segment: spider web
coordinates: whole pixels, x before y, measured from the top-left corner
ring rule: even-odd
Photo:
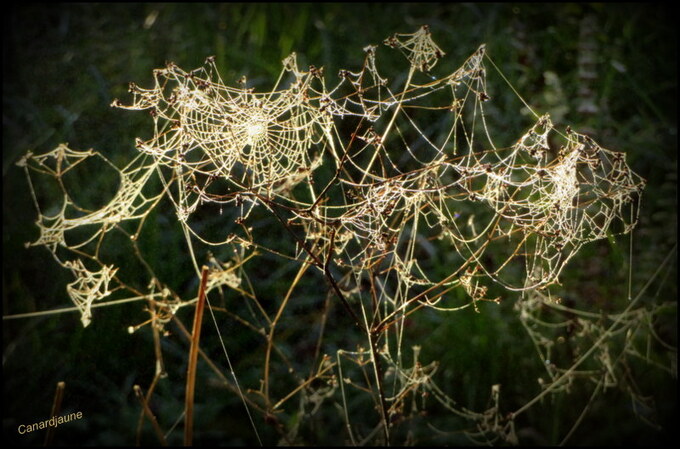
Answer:
[[[197,242],[214,247],[233,247],[234,259],[225,263],[209,255],[210,272],[208,290],[229,288],[247,296],[245,261],[262,251],[310,264],[334,282],[340,295],[357,298],[349,311],[364,318],[363,329],[394,330],[384,338],[397,340],[397,354],[385,349],[370,357],[381,358],[391,368],[395,387],[390,410],[396,410],[410,394],[425,390],[448,409],[478,422],[481,435],[493,430],[508,442],[514,438],[512,427],[498,425],[498,389],[491,391],[497,407],[477,414],[455,405],[434,383],[435,365],[404,367],[401,361],[404,317],[422,307],[453,312],[485,300],[497,301],[509,291],[520,291],[537,302],[541,290],[557,283],[564,267],[585,243],[632,231],[637,222],[644,181],[628,167],[624,153],[604,149],[591,138],[568,128],[563,132],[556,130],[549,115],[535,116],[536,122],[507,147],[496,147],[484,111],[488,101],[485,45],[480,46],[455,72],[435,78],[431,72],[445,54],[435,43],[427,26],[411,34],[394,34],[383,43],[402,53],[409,65],[408,77],[400,85],[378,72],[378,47],[367,45],[361,68],[340,70],[338,83],[329,89],[322,68],[299,69],[295,53],[283,60],[281,74],[271,90],[257,93],[243,78],[235,87],[224,83],[211,56],[201,68],[186,72],[173,63],[154,71],[149,90],[130,83],[131,104],[114,101],[112,107],[148,111],[153,121],[153,137],[135,142],[139,154],[121,170],[96,151],[75,151],[64,144],[44,155],[27,154],[19,164],[25,168],[38,213],[39,238],[29,245],[46,247],[77,278],[66,289],[81,313],[83,326],[91,323],[91,306],[118,288],[131,290],[116,275],[121,268],[103,260],[98,251],[111,231],[130,221],[140,228],[130,236],[133,245],[147,215],[167,197],[184,232],[195,271],[207,257],[194,248]],[[109,204],[91,211],[76,204],[61,178],[88,158],[98,158],[118,172],[120,187]],[[261,247],[247,222],[260,212],[273,213],[295,238],[295,250]],[[61,187],[63,199],[56,213],[44,214],[31,179],[38,174],[54,179]],[[192,300],[182,301],[151,273],[149,296],[166,317]],[[218,209],[229,213],[221,236],[203,233],[202,218]],[[317,371],[320,378],[335,365],[341,369],[341,357],[361,366],[369,351],[340,351],[336,365],[328,361]],[[315,409],[336,390],[310,391]],[[449,293],[459,288],[469,299],[462,303]],[[160,179],[161,192],[150,193],[151,179]],[[76,241],[67,238],[76,229],[86,229]],[[77,258],[65,260],[58,251],[65,250]],[[434,268],[437,261],[446,265],[446,273]],[[370,294],[360,287],[370,280]],[[90,271],[82,260],[97,268]],[[349,376],[340,382],[353,384]]]

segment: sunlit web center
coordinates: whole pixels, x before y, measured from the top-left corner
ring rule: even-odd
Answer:
[[[260,118],[257,118],[252,120],[247,124],[245,129],[247,138],[249,144],[254,144],[260,141],[265,137],[267,129],[266,122]]]

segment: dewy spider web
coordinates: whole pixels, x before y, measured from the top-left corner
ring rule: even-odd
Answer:
[[[483,107],[491,99],[486,90],[485,45],[480,46],[456,72],[437,78],[430,72],[445,54],[434,42],[426,26],[411,34],[395,34],[383,43],[402,52],[409,64],[409,73],[403,86],[394,86],[378,72],[377,46],[366,46],[364,65],[358,70],[340,70],[340,82],[329,90],[322,68],[298,69],[295,53],[284,60],[281,75],[270,92],[258,93],[243,78],[236,88],[223,83],[212,57],[200,68],[187,73],[172,63],[153,72],[154,84],[148,90],[131,83],[132,103],[126,106],[116,99],[112,106],[150,112],[154,125],[153,137],[135,144],[140,153],[126,168],[119,169],[96,151],[75,151],[64,144],[44,155],[27,154],[19,164],[25,167],[38,213],[39,238],[29,245],[44,246],[77,277],[67,290],[82,315],[83,326],[90,324],[92,304],[119,288],[140,294],[116,276],[120,269],[101,259],[100,250],[112,229],[123,231],[123,222],[139,222],[137,232],[130,235],[133,245],[150,211],[167,196],[183,229],[196,271],[206,257],[199,253],[198,243],[215,247],[234,246],[235,260],[224,263],[209,255],[212,268],[207,289],[228,288],[255,298],[241,283],[247,271],[242,264],[260,250],[312,265],[328,278],[354,317],[363,316],[365,332],[394,330],[398,354],[377,354],[394,367],[396,389],[391,400],[394,409],[408,392],[424,388],[447,407],[462,413],[436,386],[424,367],[409,370],[400,365],[404,317],[421,307],[455,311],[508,290],[532,292],[558,282],[562,269],[584,244],[613,234],[630,232],[636,224],[644,181],[627,166],[624,154],[603,149],[589,137],[570,130],[557,133],[548,115],[536,116],[536,123],[509,147],[495,146]],[[102,209],[90,211],[75,203],[61,178],[88,158],[99,158],[117,171],[121,182],[117,195]],[[255,209],[274,214],[295,239],[296,250],[263,247],[246,226]],[[44,214],[31,180],[38,173],[55,179],[63,192],[62,207],[52,215]],[[166,316],[192,301],[182,301],[150,272],[150,297]],[[202,235],[199,210],[228,210],[223,236]],[[471,298],[467,304],[446,302],[447,293],[458,286]],[[437,277],[431,260],[444,253],[448,272]],[[149,193],[151,179],[160,179],[161,192]],[[67,236],[80,227],[88,231],[73,242]],[[469,418],[488,423],[489,415],[463,414]],[[343,296],[357,297],[360,314]],[[370,279],[370,299],[360,286]],[[341,353],[355,362],[366,354],[360,351],[353,356]],[[76,259],[63,260],[58,251],[65,250]],[[82,260],[99,268],[90,271]],[[159,285],[165,294],[153,293]],[[488,295],[491,284],[498,290]]]

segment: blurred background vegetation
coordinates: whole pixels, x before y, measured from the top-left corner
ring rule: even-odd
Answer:
[[[331,81],[340,68],[360,67],[365,45],[378,44],[395,32],[412,32],[427,23],[446,56],[437,68],[441,75],[459,66],[481,43],[522,96],[539,112],[550,112],[558,126],[593,131],[595,139],[606,148],[626,152],[629,166],[648,181],[634,242],[633,293],[648,280],[677,241],[677,28],[671,6],[624,4],[317,4],[142,4],[14,5],[3,18],[3,316],[71,305],[64,287],[71,279],[42,248],[25,249],[24,242],[36,240],[35,213],[22,171],[14,165],[27,150],[43,153],[66,141],[75,149],[95,148],[121,167],[135,154],[134,137],[148,138],[152,131],[149,115],[109,108],[112,98],[127,99],[128,81],[149,88],[152,70],[172,61],[187,70],[200,66],[208,55],[215,55],[223,78],[228,84],[245,75],[258,90],[267,90],[278,76],[283,58],[295,50],[302,66],[324,66]],[[131,385],[148,386],[153,374],[153,349],[149,331],[128,335],[126,327],[144,319],[140,304],[131,304],[95,312],[94,323],[84,330],[76,313],[3,322],[3,440],[14,445],[39,445],[44,437],[41,431],[19,436],[17,426],[48,418],[57,381],[66,381],[64,412],[83,411],[84,419],[58,428],[56,442],[65,445],[133,445],[139,410]],[[501,305],[484,304],[479,314],[469,309],[453,315],[418,314],[412,334],[421,337],[421,361],[439,360],[438,382],[462,405],[479,411],[488,407],[491,384],[502,384],[501,407],[511,411],[538,393],[539,360],[512,307],[512,296]],[[650,398],[656,409],[641,412],[654,426],[637,416],[629,396],[614,388],[597,399],[569,444],[661,444],[677,439],[677,379],[642,364],[632,367],[640,394]],[[587,245],[562,275],[560,294],[574,304],[614,314],[627,306],[628,237]],[[256,443],[237,397],[213,384],[209,371],[199,365],[195,442],[237,445]],[[571,395],[554,396],[517,419],[520,442],[527,444],[558,444],[588,401],[589,388],[576,388]],[[182,238],[171,224],[156,217],[145,248],[160,278],[176,280],[176,290],[187,297],[195,295],[196,285]],[[186,345],[179,337],[164,342],[169,377],[161,382],[152,404],[166,430],[182,412]],[[494,138],[508,143],[520,136],[528,123],[520,102],[494,70],[487,68]],[[290,325],[313,317],[307,308],[322,301],[312,281],[286,315],[288,333],[278,340],[291,358],[304,357],[314,345],[314,334]],[[259,388],[258,354],[264,342],[226,320],[227,340],[243,386]],[[434,406],[429,415],[411,426],[416,444],[467,444],[461,434],[439,434],[428,426],[447,431],[462,427],[448,414]],[[317,414],[299,437],[303,444],[342,444],[340,413]],[[677,300],[677,265],[675,261],[649,291],[647,301]],[[328,329],[327,341],[339,348],[352,349],[351,322],[343,318]],[[115,189],[116,181],[94,172],[81,186],[89,196],[105,195],[106,188]],[[277,298],[295,266],[266,277],[261,288]],[[661,328],[669,342],[677,343],[676,313]],[[255,415],[265,444],[277,443],[277,434]],[[364,416],[353,416],[355,422],[374,422],[376,412],[368,402]],[[595,56],[589,67],[596,76],[584,75],[583,51]],[[146,427],[142,444],[157,444]],[[181,432],[176,430],[170,442],[180,443]],[[206,348],[215,343],[205,336]]]

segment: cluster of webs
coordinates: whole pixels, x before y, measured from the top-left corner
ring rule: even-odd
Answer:
[[[228,244],[255,245],[245,223],[256,208],[264,208],[280,217],[297,238],[295,259],[307,259],[326,272],[331,268],[359,285],[368,271],[382,275],[380,300],[391,304],[396,314],[416,304],[445,309],[459,307],[443,303],[444,293],[460,286],[473,301],[488,299],[489,284],[516,291],[544,288],[558,281],[561,270],[583,244],[614,234],[628,232],[636,225],[643,180],[629,169],[623,154],[602,148],[589,137],[567,128],[563,134],[554,128],[549,115],[537,116],[534,124],[510,146],[497,147],[492,138],[485,108],[491,98],[486,89],[485,46],[481,46],[454,72],[437,78],[431,72],[445,54],[434,42],[426,26],[411,34],[395,34],[383,43],[408,58],[408,77],[393,82],[380,74],[376,56],[380,47],[366,46],[364,63],[358,71],[340,70],[338,83],[329,89],[322,68],[299,69],[295,53],[284,59],[281,74],[272,90],[262,93],[248,87],[245,77],[231,87],[222,81],[212,57],[201,67],[188,73],[172,63],[154,71],[154,85],[148,90],[131,83],[132,102],[127,106],[116,100],[112,106],[149,112],[155,126],[151,139],[137,139],[138,155],[121,170],[98,152],[73,150],[65,144],[43,155],[28,154],[20,161],[28,173],[41,173],[55,179],[63,190],[62,207],[44,214],[34,193],[41,236],[29,245],[45,245],[77,279],[68,286],[68,294],[81,311],[84,326],[90,322],[92,302],[107,296],[115,289],[117,268],[100,260],[99,249],[108,233],[125,222],[142,222],[163,197],[169,198],[188,237],[216,247]],[[119,173],[120,186],[112,201],[96,211],[77,205],[61,178],[89,158],[98,158]],[[229,210],[232,218],[221,239],[201,234],[200,210]],[[238,281],[223,264],[211,277],[237,287]],[[431,270],[429,258],[441,258],[449,271]],[[61,255],[59,249],[71,249],[69,258]],[[151,185],[162,185],[161,192],[152,192]]]

